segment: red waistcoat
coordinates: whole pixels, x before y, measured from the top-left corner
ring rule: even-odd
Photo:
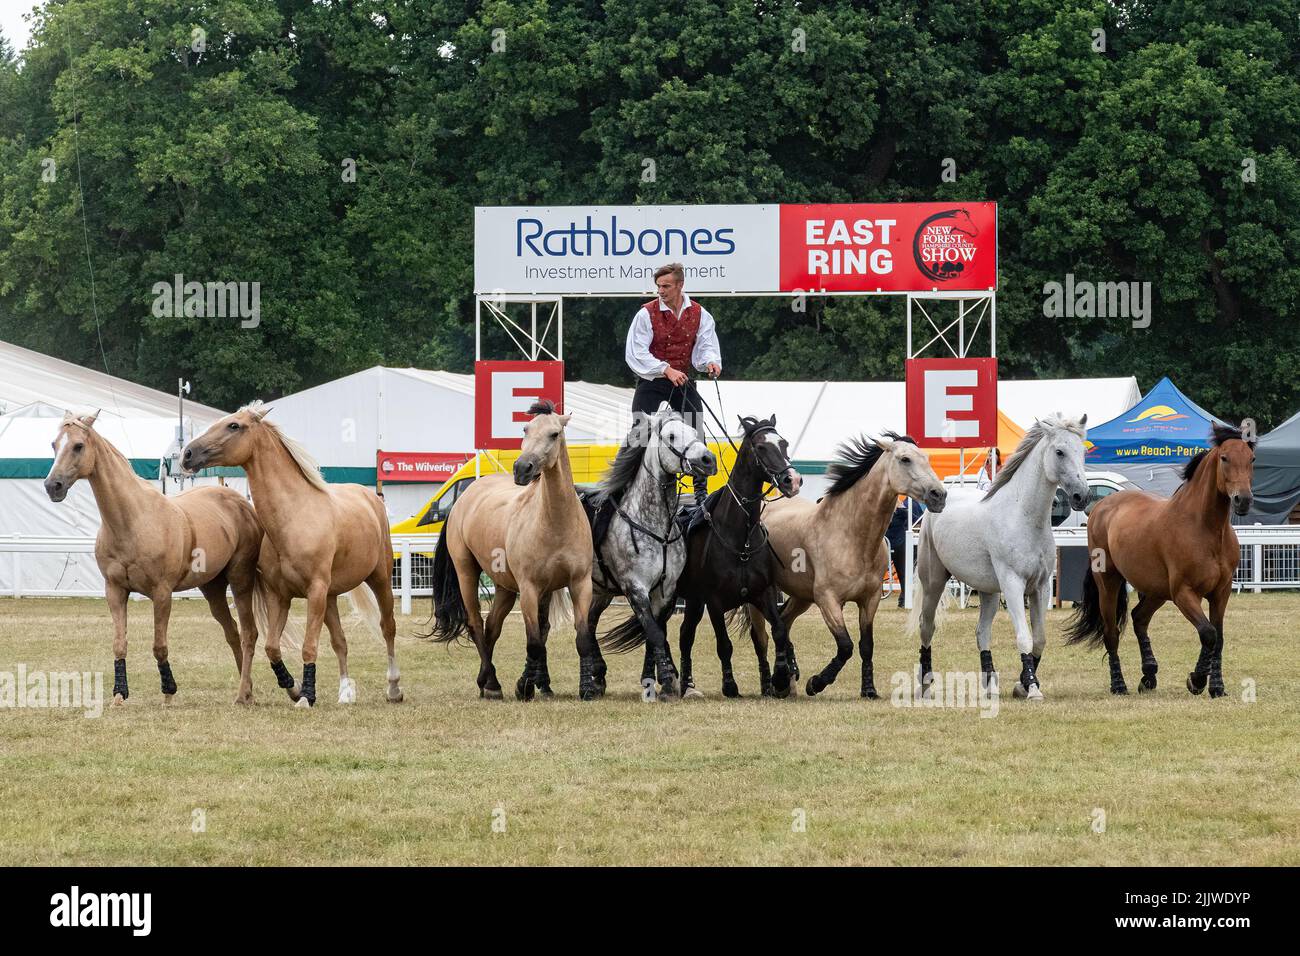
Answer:
[[[654,357],[681,371],[689,371],[701,317],[701,307],[694,299],[676,319],[670,310],[661,309],[661,301],[657,299],[644,306],[651,318],[653,334],[649,350]]]

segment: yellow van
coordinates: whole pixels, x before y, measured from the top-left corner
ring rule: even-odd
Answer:
[[[441,532],[448,512],[457,499],[479,475],[511,472],[520,452],[516,450],[479,451],[477,462],[472,458],[462,465],[414,515],[392,526],[391,533],[406,535],[435,534]],[[576,484],[584,485],[597,483],[604,475],[619,450],[617,444],[568,444],[568,451],[571,469]],[[708,490],[712,492],[725,484],[734,464],[735,452],[727,442],[707,444],[719,461],[718,473],[708,479]],[[420,524],[427,515],[428,522]]]

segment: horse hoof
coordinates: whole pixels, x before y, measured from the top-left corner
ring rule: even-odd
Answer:
[[[580,688],[579,695],[579,700],[585,702],[591,702],[596,700],[600,696],[594,687]]]
[[[826,685],[819,675],[815,675],[809,678],[805,685],[805,692],[807,696],[812,697],[817,695],[824,689]]]
[[[481,689],[480,694],[481,698],[491,700],[503,700],[503,693],[500,687],[494,688]]]
[[[725,698],[739,698],[741,695],[737,683],[733,680],[725,680],[722,685],[722,693]]]
[[[352,704],[356,702],[356,685],[355,680],[348,678],[344,678],[340,680],[338,700],[338,704]]]
[[[1206,686],[1204,680],[1198,685],[1196,678],[1197,674],[1193,673],[1189,673],[1186,684],[1188,691],[1194,695],[1198,695],[1202,693]]]
[[[554,691],[548,687],[546,688],[540,689],[539,693],[541,698],[546,700],[550,700],[554,699]]]
[[[1026,699],[1030,701],[1042,701],[1045,699],[1040,687],[1038,684],[1032,684],[1029,688],[1026,694]]]
[[[400,688],[390,684],[387,693],[386,698],[389,702],[394,704],[403,702],[404,698],[404,693]]]
[[[1128,690],[1125,684],[1112,685],[1110,692],[1112,695],[1123,696],[1128,694]]]
[[[1212,700],[1226,696],[1226,689],[1222,687],[1212,686],[1209,692],[1209,696]]]
[[[791,695],[792,689],[791,685],[779,687],[774,684],[772,688],[772,696],[778,699],[786,699]]]
[[[301,683],[296,683],[290,688],[285,688],[290,700],[296,703],[301,699]]]
[[[522,679],[516,683],[515,695],[517,700],[527,702],[533,699],[536,689],[535,685],[530,682],[528,684]]]
[[[706,699],[705,695],[692,684],[684,688],[682,700],[702,700]],[[739,698],[739,692],[735,695]]]
[[[1138,692],[1143,693],[1157,689],[1154,677],[1148,683],[1148,679],[1144,677],[1140,681],[1138,687]]]
[[[309,709],[313,706],[311,701],[305,697],[299,697],[294,705],[297,709]]]
[[[170,706],[174,702],[175,694],[171,694],[163,693],[162,696],[162,701],[164,706]]]
[[[125,705],[126,698],[121,694],[115,694],[110,705],[116,707]]]
[[[862,689],[860,696],[864,699],[868,699],[872,700],[879,699],[879,694],[874,687]]]
[[[1018,680],[1013,687],[1013,697],[1023,699],[1028,697],[1028,693],[1021,681]]]
[[[641,699],[643,703],[654,703],[657,699],[657,693],[653,679],[646,678],[641,681]]]
[[[1000,695],[1000,685],[997,673],[993,671],[981,672],[981,690],[988,696]]]

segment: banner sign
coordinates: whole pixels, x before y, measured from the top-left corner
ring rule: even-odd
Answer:
[[[376,464],[378,480],[385,482],[419,482],[436,483],[445,481],[462,465],[473,457],[469,453],[388,452],[378,450]]]
[[[963,359],[911,359],[906,361],[906,416],[908,433],[923,447],[949,446],[954,448],[987,447],[997,445],[997,358],[967,358]]]
[[[556,361],[477,361],[475,365],[475,446],[480,449],[517,449],[521,447],[524,427],[529,420],[528,408],[540,399],[548,399],[554,403],[558,412],[563,412],[563,363]]]
[[[997,206],[993,202],[943,203],[569,207],[477,207],[475,227],[475,290],[477,294],[653,294],[653,270],[669,261],[685,264],[687,293],[728,292],[758,294],[839,292],[882,293],[945,291],[989,292],[997,287]]]

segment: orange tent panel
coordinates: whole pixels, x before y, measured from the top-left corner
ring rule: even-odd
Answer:
[[[961,473],[961,450],[944,446],[926,449],[935,472],[941,479]],[[1025,434],[1024,430],[999,410],[998,415],[998,436],[997,445],[1001,460],[1004,464]],[[973,477],[977,475],[984,464],[987,452],[985,448],[968,448],[966,452],[966,463],[965,474]]]

